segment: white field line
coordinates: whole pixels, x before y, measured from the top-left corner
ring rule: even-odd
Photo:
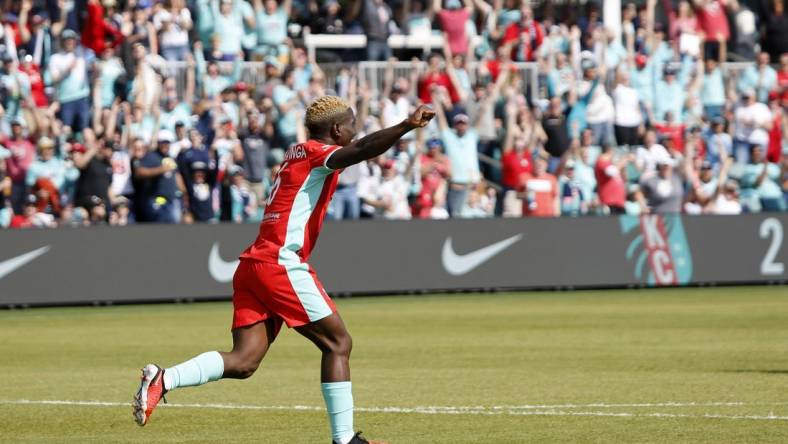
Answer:
[[[552,416],[636,417],[734,419],[745,420],[781,420],[788,421],[788,416],[779,416],[772,413],[765,415],[727,415],[711,413],[689,414],[654,412],[634,413],[630,412],[588,411],[560,410],[565,409],[631,407],[697,407],[720,406],[769,406],[788,405],[788,402],[760,403],[730,402],[665,402],[661,403],[613,404],[598,403],[588,404],[539,405],[503,406],[435,406],[404,408],[400,407],[366,407],[355,408],[356,412],[369,413],[434,414],[474,415]],[[184,408],[283,411],[324,411],[324,407],[299,405],[291,406],[274,406],[231,404],[170,404],[160,404],[167,408]],[[131,403],[95,401],[46,400],[0,400],[0,405],[40,405],[118,407],[129,407]]]

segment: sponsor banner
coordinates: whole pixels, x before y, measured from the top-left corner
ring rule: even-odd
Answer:
[[[788,247],[783,240],[788,221],[786,213],[736,216],[699,216],[659,215],[581,218],[460,220],[438,221],[362,221],[326,222],[311,262],[328,291],[333,294],[386,293],[478,289],[655,286],[713,283],[770,283],[788,281]],[[229,298],[238,255],[257,236],[257,225],[221,225],[101,227],[67,229],[0,231],[0,305],[21,305]]]

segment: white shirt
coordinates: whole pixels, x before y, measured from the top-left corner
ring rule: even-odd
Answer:
[[[128,152],[124,151],[113,151],[110,161],[112,168],[112,179],[110,187],[111,193],[116,196],[129,195],[134,192],[131,181],[131,176],[130,157]]]
[[[736,215],[741,214],[742,210],[741,204],[736,200],[729,200],[724,194],[720,194],[716,199],[712,208],[711,213],[719,215]]]
[[[381,117],[382,123],[384,128],[396,125],[408,118],[409,114],[410,104],[409,100],[404,97],[400,97],[395,103],[389,98],[385,98]]]
[[[734,115],[735,124],[735,138],[741,140],[748,140],[755,129],[759,127],[767,126],[772,120],[772,114],[767,105],[759,102],[746,106],[741,106],[737,108]]]
[[[596,86],[586,108],[586,119],[589,124],[612,122],[615,118],[615,110],[612,99],[606,92],[603,84],[599,82]],[[582,81],[578,93],[581,96],[587,94],[591,87],[592,82]]]
[[[619,126],[628,127],[634,127],[639,126],[642,122],[642,118],[638,95],[637,91],[631,87],[619,84],[613,91],[613,98],[615,106],[615,124]]]
[[[391,178],[383,180],[379,189],[379,198],[384,201],[387,205],[383,212],[384,217],[388,219],[411,219],[411,212],[407,201],[408,185],[401,175],[397,175]]]
[[[671,157],[666,148],[660,144],[653,144],[650,148],[639,147],[636,152],[636,163],[643,173],[652,173],[656,171],[656,163],[657,159],[665,158],[669,158]]]

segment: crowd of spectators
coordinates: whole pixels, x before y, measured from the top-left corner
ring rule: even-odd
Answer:
[[[652,213],[727,214],[788,209],[788,25],[783,0],[622,1],[620,24],[604,24],[601,3],[493,0],[0,0],[3,13],[0,41],[0,227],[48,227],[149,222],[178,223],[260,221],[271,184],[286,148],[307,138],[302,122],[305,106],[324,93],[342,96],[356,109],[359,135],[400,122],[419,103],[431,103],[438,115],[429,127],[409,134],[385,155],[344,170],[328,215],[333,218],[537,217]],[[363,49],[326,48],[308,52],[302,43],[306,34],[366,34],[367,44]],[[392,50],[387,39],[394,34],[443,35],[444,46],[430,53],[411,49]],[[355,61],[382,61],[386,67],[379,85],[363,80]],[[242,68],[251,60],[264,67],[258,82],[240,82]],[[728,61],[745,62],[728,70]]]

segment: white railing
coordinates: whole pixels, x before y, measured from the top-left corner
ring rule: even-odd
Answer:
[[[356,66],[360,82],[367,85],[375,92],[382,90],[386,70],[389,62],[382,62],[363,61],[355,63],[321,63],[320,67],[325,73],[327,89],[336,90],[336,77],[341,69]],[[532,101],[538,100],[540,93],[539,72],[537,63],[516,63],[522,77],[524,90],[530,92]],[[260,85],[266,81],[265,64],[261,62],[242,62],[239,80],[253,86]],[[168,77],[174,77],[179,91],[182,92],[185,88],[187,63],[178,61],[166,62],[163,74]],[[421,61],[399,61],[393,63],[394,76],[409,78],[415,70],[423,69],[425,62]],[[736,81],[747,67],[753,64],[749,62],[729,62],[721,65],[724,75],[730,81]],[[469,64],[471,81],[475,81],[476,65],[480,62],[473,62]],[[232,69],[232,62],[220,62],[221,69],[228,71]]]

